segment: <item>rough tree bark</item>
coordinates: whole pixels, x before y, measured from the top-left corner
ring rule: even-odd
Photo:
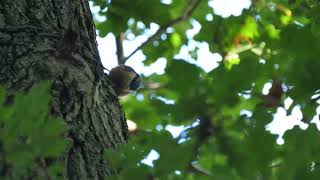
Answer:
[[[92,17],[87,0],[0,0],[0,85],[4,86],[13,93],[19,90],[26,90],[43,79],[49,79],[52,83],[52,99],[51,112],[63,118],[70,127],[69,137],[72,141],[72,146],[64,158],[66,170],[64,176],[68,179],[103,179],[107,176],[114,173],[103,158],[103,154],[106,149],[114,147],[127,141],[128,135],[124,114],[112,88],[108,77],[103,72],[97,47],[95,30]]]

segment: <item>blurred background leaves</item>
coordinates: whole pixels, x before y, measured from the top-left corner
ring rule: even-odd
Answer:
[[[160,57],[166,60],[164,72],[144,75],[144,87],[137,94],[121,99],[127,118],[138,126],[133,130],[129,144],[106,152],[106,158],[117,168],[121,169],[120,174],[115,179],[267,179],[319,179],[319,132],[316,126],[319,121],[319,80],[318,72],[320,65],[318,61],[320,44],[319,14],[320,2],[312,0],[273,0],[227,1],[227,6],[239,6],[249,1],[249,6],[236,13],[224,14],[217,10],[218,0],[192,0],[188,1],[178,0],[140,0],[136,1],[122,0],[93,0],[91,6],[99,9],[95,13],[97,32],[102,37],[109,35],[117,36],[121,33],[125,34],[124,41],[128,42],[143,36],[150,37],[143,46],[137,45],[137,49],[143,53],[143,62],[147,67],[155,64]],[[210,55],[206,56],[202,54],[203,45],[207,46]],[[210,69],[205,66],[211,66],[213,61],[217,64]],[[126,60],[133,58],[127,54]]]
[[[135,54],[140,53],[146,69],[153,66],[156,72],[158,60],[166,63],[163,72],[143,73],[144,85],[136,94],[120,99],[129,122],[136,126],[130,129],[131,137],[129,143],[105,152],[105,158],[121,173],[115,179],[205,179],[246,180],[251,179],[290,180],[297,179],[316,180],[320,178],[319,114],[320,80],[318,73],[320,66],[319,58],[320,46],[320,2],[315,0],[236,0],[232,1],[210,0],[91,0],[91,6],[96,9],[94,14],[97,31],[100,37],[112,36],[117,37],[124,35],[124,39],[116,38],[126,52],[126,43],[144,37],[144,41],[136,46],[134,51],[123,53],[124,59],[117,62],[136,63]],[[62,136],[67,130],[62,121],[48,115],[48,105],[50,101],[49,82],[44,82],[34,87],[27,93],[17,93],[12,101],[8,102],[7,92],[0,88],[0,179],[32,179],[39,176],[45,179],[60,179],[64,166],[55,160],[64,153],[69,143]],[[234,8],[228,15],[226,8],[220,11],[217,6],[223,2],[229,7],[244,6],[237,13]],[[113,42],[109,42],[111,47],[117,45]],[[109,57],[102,61],[113,61]],[[112,48],[99,52],[102,54]]]

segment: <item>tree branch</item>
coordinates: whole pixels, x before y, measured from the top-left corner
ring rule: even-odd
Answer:
[[[160,27],[155,34],[150,37],[143,43],[138,47],[128,56],[123,60],[125,61],[135,54],[138,51],[151,42],[156,39],[158,35],[159,35],[163,32],[169,27],[173,26],[176,24],[189,18],[193,12],[199,4],[202,1],[200,0],[189,0],[191,1],[186,8],[182,15],[172,20],[166,24]]]
[[[116,51],[118,63],[120,66],[120,64],[124,64],[125,63],[125,59],[124,54],[123,47],[124,33],[122,32],[120,33],[118,33],[120,34],[116,36],[116,45],[117,51]]]

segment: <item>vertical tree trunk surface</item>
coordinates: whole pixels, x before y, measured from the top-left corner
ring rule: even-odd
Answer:
[[[69,136],[72,142],[69,150],[64,157],[65,165],[65,179],[105,179],[105,177],[114,173],[103,158],[104,151],[109,148],[113,148],[118,144],[122,144],[127,141],[128,133],[125,118],[111,85],[109,78],[103,72],[97,47],[94,24],[87,0],[0,0],[0,85],[4,86],[13,93],[19,90],[26,90],[41,80],[48,79],[52,81],[52,98],[51,113],[60,116],[66,121],[70,128]]]

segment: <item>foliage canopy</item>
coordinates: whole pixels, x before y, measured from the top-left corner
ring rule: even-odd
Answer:
[[[123,169],[117,179],[146,179],[150,178],[171,179],[256,179],[318,179],[320,175],[319,160],[320,155],[319,132],[311,120],[315,117],[319,120],[316,110],[318,105],[320,77],[318,73],[320,66],[319,56],[320,48],[320,2],[315,0],[253,0],[249,9],[245,9],[240,16],[223,18],[213,12],[208,0],[173,0],[163,4],[160,0],[114,0],[110,1],[94,0],[92,5],[101,7],[98,15],[107,17],[105,21],[96,21],[97,30],[102,37],[111,32],[116,36],[122,33],[136,37],[145,34],[154,22],[160,27],[156,35],[141,49],[146,57],[145,65],[150,65],[160,58],[166,58],[167,64],[164,75],[153,74],[144,78],[146,88],[138,92],[137,96],[131,96],[123,100],[127,118],[137,123],[138,129],[132,136],[129,144],[116,151],[108,151],[106,157],[117,167]],[[285,143],[281,145],[276,143],[276,136],[266,130],[266,125],[272,121],[277,109],[284,108],[289,116],[294,107],[299,107],[303,114],[302,121],[310,126],[305,131],[296,126],[284,134]],[[218,67],[207,73],[197,65],[199,43],[207,43],[212,53],[218,53],[223,57]],[[160,155],[151,166],[144,163],[143,159],[147,157],[152,149]],[[188,48],[189,59],[175,59],[181,48],[194,44],[195,48]],[[186,127],[179,135],[174,137],[165,129],[171,125]],[[187,36],[187,31],[193,28],[195,22],[201,25],[200,31],[194,36]],[[290,97],[293,101],[286,109],[284,101]],[[270,90],[264,94],[262,92],[266,84],[271,84]],[[147,85],[158,83],[160,87],[154,89]],[[243,115],[243,109],[251,112]],[[206,61],[215,61],[209,57]]]

